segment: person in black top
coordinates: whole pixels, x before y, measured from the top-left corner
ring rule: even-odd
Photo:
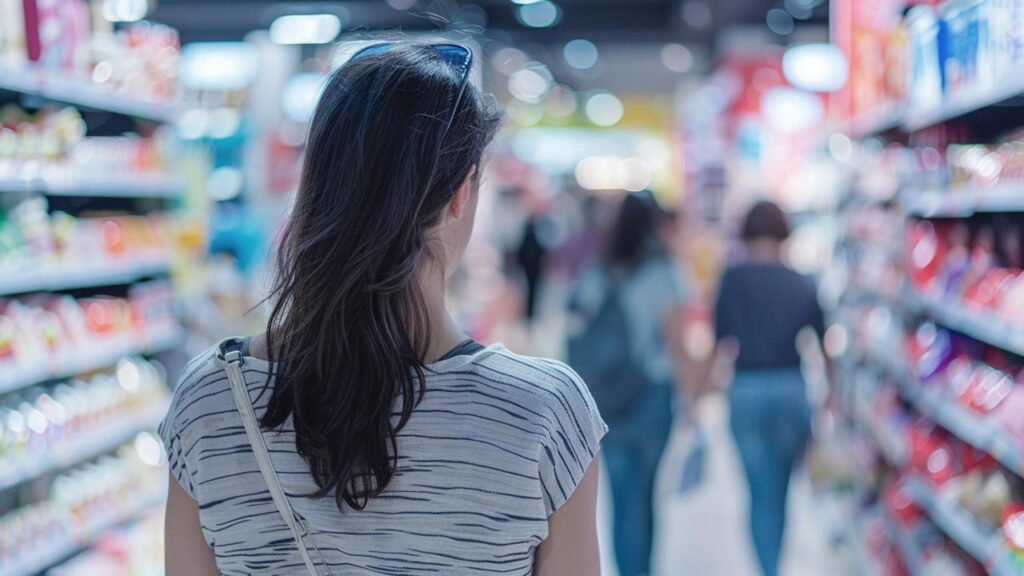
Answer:
[[[814,282],[787,267],[781,262],[782,244],[789,235],[789,226],[783,211],[773,203],[762,200],[747,213],[741,234],[747,248],[747,260],[729,268],[722,278],[715,307],[715,324],[718,347],[735,357],[735,377],[729,391],[731,428],[745,469],[750,491],[750,527],[757,556],[765,576],[777,576],[785,522],[787,490],[791,474],[804,451],[810,434],[810,412],[796,344],[798,332],[810,326],[822,339],[824,332],[824,321]]]

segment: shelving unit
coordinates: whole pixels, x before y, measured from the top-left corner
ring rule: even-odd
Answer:
[[[121,340],[97,345],[87,352],[67,359],[58,365],[48,366],[43,364],[16,371],[11,371],[0,376],[0,394],[7,393],[48,380],[63,379],[109,367],[125,356],[157,353],[180,345],[184,339],[184,332],[181,327],[148,334],[139,339]]]
[[[967,511],[936,493],[927,482],[919,478],[912,477],[907,480],[907,488],[913,499],[929,516],[936,525],[962,548],[979,562],[988,567],[992,576],[1013,576],[1019,573],[1009,571],[1002,559],[1010,554],[1003,545],[1000,536],[980,525]]]
[[[947,301],[929,299],[916,295],[918,304],[927,314],[946,327],[982,342],[1019,355],[1024,355],[1024,327],[1001,319],[993,314],[971,309],[959,303]]]
[[[918,548],[911,539],[909,534],[901,528],[895,518],[887,515],[885,519],[889,534],[895,542],[898,551],[908,571],[911,576],[927,576],[925,569],[925,561],[923,556]]]
[[[923,390],[921,384],[905,364],[901,364],[895,357],[886,358],[879,354],[868,356],[870,362],[883,368],[899,386],[901,395],[923,414],[965,442],[980,450],[987,452],[1009,470],[1024,477],[1024,455],[1006,433],[987,422],[979,416],[958,405],[951,399],[934,391]],[[904,461],[895,456],[895,449],[884,442],[875,431],[876,425],[872,423],[865,423],[889,462],[899,467]]]
[[[41,176],[21,179],[17,178],[0,179],[0,194],[28,193],[37,192],[47,196],[103,197],[130,198],[162,198],[171,199],[181,196],[185,184],[180,179],[170,175],[132,174],[127,177],[91,177],[85,178],[71,177]]]
[[[138,504],[127,514],[115,515],[97,520],[85,533],[75,538],[66,538],[48,542],[32,551],[29,555],[22,557],[15,563],[0,568],[5,576],[34,576],[92,546],[102,534],[123,524],[137,520],[151,513],[164,503],[166,495],[161,492],[140,498]]]
[[[104,111],[159,123],[169,123],[177,117],[177,107],[171,104],[146,102],[131,98],[127,98],[91,81],[91,79],[69,76],[31,65],[26,65],[15,68],[0,68],[0,89],[40,98],[52,102],[66,104],[85,109]]]
[[[1005,103],[1024,94],[1024,76],[1017,74],[1005,78],[1001,78],[999,82],[989,86],[978,86],[966,89],[955,96],[941,103],[938,107],[931,109],[920,109],[908,108],[902,122],[903,129],[909,132],[922,130],[943,122],[960,118],[982,109]]]
[[[850,133],[855,137],[861,138],[880,135],[901,128],[903,123],[903,113],[900,105],[894,102],[888,102],[852,120],[850,124]]]
[[[1008,212],[1024,212],[1024,185],[1004,185],[986,189],[967,189],[950,192],[932,190],[915,192],[908,195],[907,211],[908,215],[924,218],[964,218],[979,213]]]
[[[56,292],[76,289],[129,284],[143,278],[168,274],[170,270],[170,263],[166,261],[147,263],[132,263],[99,267],[94,265],[80,265],[68,264],[50,270],[34,268],[6,271],[0,279],[0,296],[5,296],[33,292]]]
[[[162,401],[142,414],[120,418],[105,424],[103,428],[71,438],[52,449],[36,455],[11,467],[0,469],[0,490],[4,490],[36,477],[61,470],[82,463],[102,454],[109,452],[130,441],[140,432],[154,429],[166,413],[167,403]]]
[[[24,416],[22,425],[13,416],[14,443],[0,450],[0,576],[39,576],[101,543],[113,541],[104,536],[160,511],[166,500],[166,460],[154,432],[166,413],[171,392],[164,384],[176,381],[187,337],[184,321],[193,282],[203,281],[194,270],[204,246],[205,197],[188,193],[209,169],[205,148],[176,145],[174,125],[178,121],[181,42],[178,32],[149,18],[139,23],[89,16],[91,3],[79,0],[65,10],[75,21],[52,21],[41,7],[38,19],[18,6],[0,10],[0,19],[15,14],[11,24],[24,26],[24,37],[43,33],[39,54],[30,54],[31,45],[10,44],[0,67],[0,102],[5,108],[7,153],[0,165],[0,409]],[[146,543],[155,551],[155,523],[149,520],[142,529],[154,536]],[[59,35],[59,55],[47,44],[56,41],[48,31]],[[62,411],[76,416],[65,421]]]
[[[978,416],[948,400],[934,393],[925,393],[917,392],[912,398],[916,406],[931,419],[967,443],[990,454],[1008,469],[1024,478],[1024,460],[1020,450],[1007,435]]]

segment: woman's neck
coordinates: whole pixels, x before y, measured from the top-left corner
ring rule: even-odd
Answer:
[[[440,359],[459,344],[468,338],[464,331],[460,329],[449,313],[446,303],[446,276],[443,267],[428,263],[420,270],[418,280],[423,298],[430,331],[430,341],[427,348],[424,363],[430,363]]]
[[[781,262],[782,254],[782,246],[780,242],[774,239],[768,238],[756,238],[747,242],[747,255],[749,261],[757,263],[776,263]]]

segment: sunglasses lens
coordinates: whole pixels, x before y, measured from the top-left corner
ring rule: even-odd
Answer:
[[[468,74],[471,64],[472,54],[467,48],[458,45],[440,44],[433,47],[440,57],[447,63],[454,68],[461,77],[465,78]]]

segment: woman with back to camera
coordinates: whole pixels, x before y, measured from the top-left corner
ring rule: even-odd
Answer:
[[[499,345],[483,347],[462,334],[445,309],[445,286],[468,242],[474,220],[483,152],[498,128],[499,114],[467,80],[472,54],[462,46],[396,43],[367,46],[330,77],[311,123],[300,187],[277,259],[277,275],[266,333],[253,339],[229,339],[194,359],[185,370],[161,430],[170,461],[166,554],[167,576],[230,574],[476,574],[599,575],[595,517],[599,441],[606,429],[582,381],[561,363],[515,355]]]
[[[734,357],[735,377],[729,390],[730,424],[745,470],[750,492],[750,528],[758,561],[765,576],[777,576],[785,523],[788,486],[792,472],[804,451],[810,435],[810,409],[800,368],[801,362],[796,343],[798,333],[809,326],[822,338],[824,330],[823,314],[813,281],[792,270],[782,263],[782,245],[789,235],[789,225],[783,211],[774,203],[763,201],[754,205],[745,218],[741,234],[747,249],[746,260],[727,269],[722,279],[715,308],[715,324],[719,350]]]

